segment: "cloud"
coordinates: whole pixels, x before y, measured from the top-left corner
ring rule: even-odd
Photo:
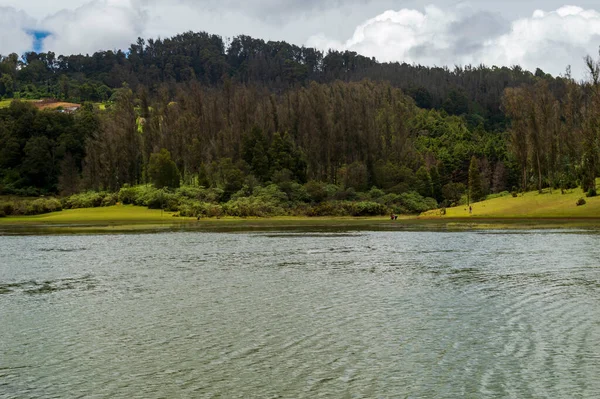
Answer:
[[[7,55],[14,52],[21,54],[26,51],[33,47],[34,38],[28,32],[35,27],[36,21],[23,12],[10,7],[0,7],[0,36],[0,54]]]
[[[501,7],[518,8],[499,2],[491,4],[482,0],[468,0],[457,6],[449,6],[455,0],[434,0],[439,6],[420,7],[424,0],[404,0],[405,9],[379,12],[397,4],[397,0],[251,0],[243,2],[235,0],[65,0],[58,2],[43,0],[0,0],[0,53],[22,52],[34,49],[32,31],[43,31],[51,34],[41,42],[43,51],[53,51],[58,54],[85,53],[111,49],[125,49],[139,37],[168,37],[188,30],[209,32],[228,37],[244,34],[267,40],[280,40],[326,49],[350,50],[388,62],[396,61],[440,66],[479,64],[511,66],[517,64],[532,71],[538,67],[555,75],[561,74],[570,63],[575,77],[584,77],[583,58],[586,54],[597,54],[597,47],[600,43],[600,12],[573,6],[563,6],[552,11],[528,11],[529,17],[508,16]],[[557,0],[532,0],[527,6],[545,4],[557,8]],[[594,8],[596,0],[578,0]]]
[[[518,64],[528,69],[540,67],[546,71],[556,75],[564,71],[566,66],[572,64],[574,76],[583,77],[584,71],[582,58],[587,54],[596,55],[600,44],[600,13],[594,10],[585,10],[579,7],[571,6],[565,6],[555,11],[547,12],[536,10],[531,18],[520,19],[512,23],[511,30],[505,34],[486,43],[485,60],[490,64],[508,65]]]
[[[497,14],[471,10],[465,7],[460,7],[450,10],[443,10],[435,6],[427,6],[423,12],[410,9],[387,11],[359,25],[352,36],[344,42],[334,40],[322,34],[313,36],[307,41],[307,45],[323,49],[350,50],[385,61],[399,61],[433,66],[479,64],[510,66],[518,64],[527,69],[534,70],[539,67],[555,75],[562,73],[568,64],[572,64],[574,75],[583,77],[582,58],[588,54],[596,54],[600,40],[600,13],[573,6],[565,6],[550,12],[536,10],[531,17],[518,19],[509,24]]]
[[[112,49],[125,49],[139,37],[143,35],[145,29],[147,16],[141,1],[137,0],[94,0],[73,10],[64,10],[46,18],[41,22],[41,26],[45,31],[49,32],[49,36],[43,40],[42,48],[46,51],[52,51],[58,54],[92,53],[101,49],[107,50]]]

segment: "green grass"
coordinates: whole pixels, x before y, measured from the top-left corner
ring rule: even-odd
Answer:
[[[600,218],[600,197],[586,198],[581,189],[573,189],[563,195],[560,190],[546,190],[541,194],[536,191],[519,194],[516,198],[511,195],[491,199],[472,204],[472,214],[469,213],[469,207],[465,205],[446,209],[446,216],[440,216],[439,209],[421,214],[421,218],[443,218],[447,219],[478,218],[497,219],[506,218],[529,219],[573,219],[586,218],[591,219]],[[587,204],[580,206],[576,205],[577,200],[582,197],[586,200]]]
[[[583,196],[580,190],[574,190],[564,195],[557,191],[541,194],[530,192],[516,198],[505,196],[473,204],[473,214],[469,216],[468,207],[464,206],[447,209],[446,216],[440,216],[439,211],[431,211],[416,217],[403,217],[391,222],[387,216],[375,217],[283,217],[261,218],[237,218],[231,217],[202,219],[198,222],[195,218],[173,217],[173,213],[129,205],[118,205],[110,207],[75,209],[34,216],[20,216],[0,218],[0,234],[83,234],[171,231],[211,231],[220,232],[261,231],[283,231],[298,232],[327,231],[332,232],[370,230],[442,230],[446,231],[484,229],[597,228],[600,220],[600,197],[586,198],[587,204],[578,208],[574,203]]]
[[[9,100],[0,100],[0,109],[4,108],[8,108],[10,105],[12,101],[12,99],[7,99]]]
[[[70,224],[133,223],[150,223],[173,222],[175,219],[184,221],[191,219],[185,218],[174,218],[172,212],[161,212],[161,210],[153,210],[143,207],[127,205],[116,205],[116,206],[96,208],[87,208],[67,210],[45,214],[32,216],[13,216],[4,218],[0,218],[0,224],[15,224],[28,225],[51,224]]]

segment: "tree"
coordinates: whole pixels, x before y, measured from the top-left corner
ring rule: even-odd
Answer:
[[[434,165],[429,172],[431,178],[433,194],[432,198],[435,198],[438,203],[443,201],[443,197],[441,177],[439,173],[439,169],[437,165]]]
[[[426,197],[433,197],[433,185],[431,176],[429,172],[425,166],[421,166],[416,172],[416,176],[418,185],[417,187],[417,191],[421,196]]]
[[[75,159],[71,153],[67,153],[60,164],[60,174],[58,178],[58,189],[61,195],[68,196],[77,193],[80,187],[81,180],[78,166]]]
[[[442,190],[444,198],[449,204],[456,204],[460,201],[462,196],[466,191],[465,185],[461,183],[456,183],[452,182],[443,186]]]
[[[177,188],[180,184],[180,177],[178,169],[174,161],[173,162],[169,151],[163,148],[160,152],[151,154],[148,167],[148,172],[151,182],[158,188]]]
[[[483,199],[484,195],[479,167],[479,163],[476,157],[473,156],[470,163],[468,175],[469,179],[469,196],[471,202],[475,202],[479,201]]]
[[[14,93],[14,82],[11,76],[7,74],[2,74],[0,77],[0,97],[5,96],[9,98],[12,98]]]

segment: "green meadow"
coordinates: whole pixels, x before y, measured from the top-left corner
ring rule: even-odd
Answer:
[[[471,204],[472,212],[469,212],[469,206],[463,205],[446,209],[445,215],[438,209],[421,214],[422,218],[468,219],[489,218],[537,219],[541,218],[562,219],[584,218],[593,219],[600,218],[600,197],[586,198],[580,189],[574,189],[564,193],[559,190],[551,190],[546,189],[541,193],[534,191],[520,194],[516,197],[508,195]],[[587,203],[577,207],[577,202],[582,197]]]

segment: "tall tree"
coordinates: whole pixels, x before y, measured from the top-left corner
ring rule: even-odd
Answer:
[[[476,157],[473,156],[470,163],[468,177],[469,175],[468,184],[469,196],[471,201],[475,202],[479,201],[484,198],[484,194],[482,186],[481,177],[479,167],[479,163]]]

